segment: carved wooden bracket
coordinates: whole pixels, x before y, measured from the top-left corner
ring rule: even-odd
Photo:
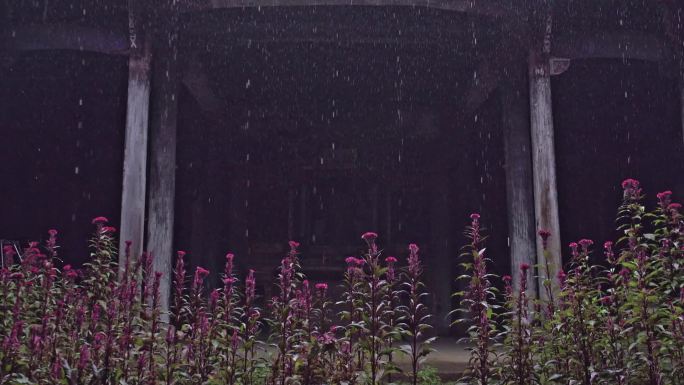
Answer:
[[[560,75],[567,71],[571,64],[571,58],[552,57],[550,60],[550,72],[551,76],[555,76]]]

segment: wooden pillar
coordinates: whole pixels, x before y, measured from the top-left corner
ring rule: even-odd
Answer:
[[[517,290],[520,283],[520,266],[525,263],[533,267],[536,263],[536,242],[534,194],[529,113],[527,78],[524,66],[518,66],[509,69],[508,78],[501,83],[500,92],[503,120],[504,154],[505,160],[508,226],[509,240],[509,249],[511,261],[511,274],[514,286]],[[533,297],[536,293],[536,284],[534,280],[534,269],[529,269],[527,278],[528,286],[528,293]]]
[[[149,41],[143,41],[136,13],[131,10],[129,18],[130,40],[129,72],[127,98],[127,108],[124,150],[122,194],[120,229],[120,272],[123,268],[125,259],[125,241],[131,241],[131,254],[133,258],[139,257],[143,249],[146,185],[148,129],[148,121],[150,94],[150,68],[151,56]]]
[[[150,131],[150,156],[148,221],[146,250],[154,256],[153,270],[162,273],[160,284],[160,305],[162,310],[168,310],[171,288],[174,252],[174,218],[176,162],[177,98],[178,100],[177,51],[176,46],[177,34],[171,25],[169,30],[162,31],[157,40],[161,43],[155,49],[154,72],[152,82],[152,105]]]
[[[546,279],[550,280],[553,290],[557,290],[556,274],[562,266],[560,232],[556,176],[551,87],[550,69],[548,57],[532,50],[529,57],[530,123],[531,129],[532,156],[536,229],[544,229],[549,231],[551,235],[548,241],[548,252],[544,252],[541,238],[537,236],[537,262],[539,266],[539,287],[542,298],[547,298],[543,286]],[[548,277],[545,267],[548,262],[549,272]]]

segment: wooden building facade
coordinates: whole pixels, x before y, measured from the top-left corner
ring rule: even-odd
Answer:
[[[250,0],[81,1],[67,6],[44,1],[6,2],[2,31],[3,75],[11,77],[25,55],[62,50],[126,60],[125,115],[122,146],[113,141],[121,153],[122,175],[107,175],[120,180],[120,239],[132,241],[134,255],[146,250],[155,255],[155,269],[164,273],[162,289],[167,304],[175,248],[188,248],[220,271],[223,251],[206,243],[225,238],[226,248],[249,256],[246,265],[256,266],[267,281],[288,239],[299,239],[305,246],[310,270],[323,279],[334,280],[340,269],[331,267],[360,246],[346,240],[370,230],[379,232],[387,253],[401,253],[412,232],[426,244],[428,282],[434,293],[434,308],[443,324],[450,302],[459,238],[453,208],[457,203],[461,214],[478,209],[467,204],[475,187],[461,187],[458,176],[482,158],[467,160],[467,151],[477,154],[487,143],[482,134],[493,119],[502,150],[498,155],[503,200],[488,205],[505,214],[507,267],[543,260],[538,228],[551,231],[549,247],[554,273],[561,266],[563,213],[559,206],[559,184],[570,186],[575,175],[558,178],[558,117],[584,113],[553,110],[563,103],[551,80],[586,62],[612,65],[593,79],[599,84],[612,75],[610,68],[642,63],[659,74],[661,84],[674,83],[669,102],[679,119],[666,118],[679,129],[666,131],[671,147],[645,150],[670,153],[667,174],[680,181],[684,130],[684,76],[683,5],[677,1],[409,0]],[[304,124],[298,111],[309,109],[306,119],[321,116],[320,121]],[[464,127],[471,129],[472,139],[452,133]],[[9,101],[16,90],[7,85],[3,100]],[[382,118],[367,120],[374,110],[383,110]],[[370,100],[388,99],[376,107],[367,107]],[[179,130],[185,118],[194,129]],[[293,76],[293,68],[304,65],[304,71]],[[178,161],[190,150],[192,161]],[[341,109],[349,119],[335,120]],[[487,179],[487,168],[474,172]],[[2,128],[12,129],[9,117]],[[188,199],[201,202],[188,207]]]

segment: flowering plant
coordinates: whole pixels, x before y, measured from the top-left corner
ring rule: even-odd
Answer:
[[[471,282],[466,292],[459,293],[463,297],[460,321],[470,323],[469,338],[473,345],[469,367],[461,381],[465,384],[645,384],[652,385],[682,384],[684,328],[684,219],[680,205],[672,200],[673,193],[669,191],[659,192],[654,209],[648,210],[640,183],[632,178],[622,182],[623,202],[618,211],[618,229],[622,235],[616,242],[607,241],[602,246],[604,261],[600,264],[592,263],[593,240],[585,239],[570,243],[569,264],[559,272],[555,283],[548,282],[548,270],[543,260],[537,267],[545,281],[540,288],[546,295],[540,300],[534,299],[536,293],[528,293],[526,278],[529,265],[520,265],[520,286],[512,287],[510,276],[503,277],[505,292],[501,300],[489,282],[493,276],[487,273],[484,248],[480,247],[479,216],[474,214],[466,235],[472,240],[467,248],[469,260],[464,263],[469,272],[463,277]],[[550,233],[542,229],[539,233],[545,245]],[[496,305],[504,302],[504,311],[498,313]],[[502,341],[503,349],[493,349],[492,345]]]
[[[176,254],[170,309],[162,309],[160,288],[163,275],[153,270],[153,255],[146,253],[136,257],[130,254],[130,243],[126,244],[122,266],[117,265],[115,230],[103,216],[93,220],[95,230],[91,240],[91,260],[78,270],[68,264],[59,269],[57,230],[50,230],[46,244],[31,243],[18,255],[11,249],[4,250],[8,260],[14,261],[0,272],[0,384],[134,385],[239,384],[289,384],[358,383],[363,380],[376,384],[393,368],[390,358],[398,340],[404,335],[399,311],[405,300],[399,289],[405,277],[395,258],[387,258],[387,267],[380,263],[375,233],[364,234],[369,251],[361,258],[351,257],[347,262],[346,278],[349,295],[339,303],[344,318],[335,317],[335,305],[330,301],[327,283],[310,283],[302,273],[297,242],[290,241],[290,250],[282,260],[276,283],[280,293],[267,303],[269,309],[261,310],[255,271],[250,270],[242,277],[234,270],[234,254],[227,254],[220,288],[209,289],[206,281],[211,272],[198,265],[190,273],[186,266],[187,254],[181,251]],[[264,321],[269,323],[273,349],[264,348],[261,337]]]

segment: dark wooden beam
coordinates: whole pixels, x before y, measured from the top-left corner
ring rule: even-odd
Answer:
[[[66,24],[41,24],[39,25],[26,25],[7,27],[4,31],[2,38],[3,44],[7,50],[12,51],[57,50],[69,50],[117,55],[129,55],[129,39],[123,31],[116,31]]]
[[[467,13],[486,16],[499,17],[513,16],[515,7],[506,6],[495,0],[378,0],[198,0],[185,0],[182,4],[186,11],[204,11],[214,9],[255,7],[294,7],[317,6],[375,6],[382,7],[395,6],[420,7]]]
[[[64,24],[42,24],[7,28],[2,37],[3,45],[10,51],[53,50],[70,50],[118,55],[129,55],[128,38],[124,32]],[[614,33],[601,31],[589,34],[580,35],[572,34],[555,36],[552,55],[574,59],[597,58],[629,59],[655,61],[669,60],[673,56],[672,49],[664,38],[651,34],[644,34],[637,32],[624,32]],[[489,54],[485,54],[480,63],[482,77],[489,71],[485,67],[485,60],[499,64],[509,50],[505,44],[499,44],[496,50]],[[301,43],[329,41],[313,35],[311,38],[300,38],[284,39],[283,42]],[[358,41],[363,44],[402,42],[396,39],[362,39]],[[429,44],[429,39],[408,42],[414,44]],[[278,38],[264,40],[264,42],[281,42]],[[500,66],[492,65],[492,71],[497,71]],[[507,44],[510,40],[505,38],[501,41]]]

